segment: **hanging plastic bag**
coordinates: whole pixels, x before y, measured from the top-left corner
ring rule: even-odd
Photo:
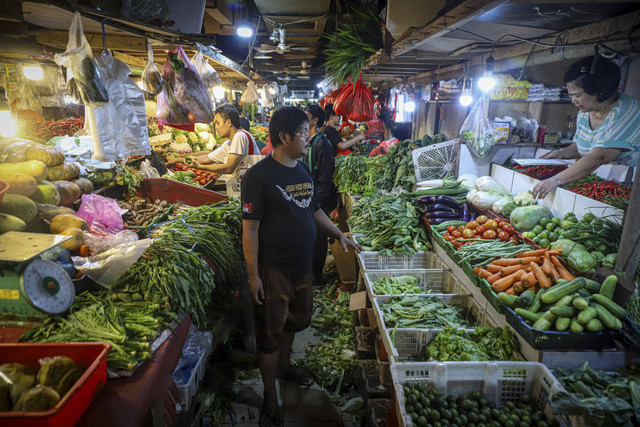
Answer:
[[[124,223],[122,219],[122,213],[127,211],[122,210],[117,204],[116,200],[95,194],[85,194],[81,196],[82,203],[76,215],[85,220],[91,228],[97,223],[105,227],[106,231],[111,232],[118,232],[124,229]]]
[[[144,70],[142,74],[143,90],[149,93],[156,95],[160,93],[162,89],[162,78],[159,71],[156,66],[154,62],[153,50],[150,43],[147,44],[148,58],[148,63]]]
[[[241,101],[247,104],[253,104],[257,103],[259,99],[259,95],[256,89],[253,81],[249,81],[247,87],[245,91],[242,95],[241,97]]]
[[[182,48],[179,45],[175,52],[168,54],[168,58],[162,68],[161,73],[163,81],[163,88],[157,99],[157,116],[159,124],[172,126],[179,125],[190,125],[196,122],[203,123],[209,123],[213,121],[214,115],[211,97],[202,79]]]
[[[221,84],[221,80],[218,74],[214,68],[210,65],[200,49],[198,49],[197,52],[192,59],[192,62],[203,81],[207,89],[212,89],[216,86],[218,86]]]
[[[339,93],[331,93],[334,98],[333,105],[333,109],[335,113],[341,116],[346,117],[347,113],[347,107],[351,100],[353,96],[353,84],[349,83],[344,85],[336,91],[333,91]]]
[[[345,106],[347,112],[346,117],[355,122],[362,122],[370,120],[374,114],[374,99],[370,88],[365,85],[362,80],[358,80],[355,84],[353,95],[349,104]]]
[[[109,96],[100,72],[98,69],[94,60],[91,48],[84,35],[81,16],[79,12],[75,12],[69,31],[69,39],[65,53],[55,55],[54,59],[57,64],[67,69],[67,92],[80,103],[87,106],[96,106],[106,104],[109,100]]]
[[[134,81],[129,77],[131,70],[124,62],[118,60],[107,54],[95,58],[99,70],[104,77],[111,100],[108,104],[102,106],[90,107],[85,108],[85,126],[90,130],[94,145],[92,158],[101,161],[116,161],[130,156],[147,155],[151,153],[151,148],[149,143],[144,95],[142,91]]]
[[[486,157],[489,153],[496,142],[493,133],[493,128],[491,123],[488,118],[489,97],[485,96],[481,96],[474,104],[463,124],[460,130],[459,134],[472,153],[479,157]]]

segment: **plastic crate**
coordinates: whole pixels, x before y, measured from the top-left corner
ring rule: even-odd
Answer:
[[[0,343],[0,364],[18,362],[30,367],[37,372],[40,366],[38,360],[46,357],[67,356],[86,369],[82,376],[59,402],[56,406],[46,411],[22,412],[0,412],[0,425],[24,427],[22,426],[72,426],[76,424],[107,380],[106,356],[110,349],[109,343],[26,343],[8,344]]]
[[[158,199],[165,200],[170,203],[181,201],[190,206],[200,206],[207,203],[215,203],[227,200],[227,195],[173,180],[164,178],[144,178],[141,183],[140,188],[136,191],[136,195],[143,197],[148,197],[153,201]],[[124,195],[124,186],[109,186],[97,191],[98,194],[108,197],[119,199]]]
[[[387,413],[394,411],[394,401],[391,399],[369,399],[367,402],[367,412],[366,427],[385,427],[387,424]]]
[[[386,387],[392,387],[393,383],[390,370],[390,359],[382,360],[380,346],[383,344],[377,339],[375,347],[375,353],[379,376],[379,380],[382,385]]]
[[[475,283],[479,287],[482,294],[487,300],[492,307],[499,313],[503,313],[503,305],[497,294],[493,289],[486,279],[482,279],[478,277]]]
[[[358,262],[362,271],[389,270],[400,270],[423,269],[430,269],[435,267],[437,256],[434,252],[428,251],[423,251],[417,252],[413,255],[402,255],[396,254],[388,256],[381,256],[378,252],[364,251],[357,254]]]
[[[539,409],[543,411],[548,415],[552,415],[550,404],[552,396],[564,389],[545,365],[537,362],[498,362],[420,362],[394,363],[391,368],[396,400],[396,412],[400,426],[413,426],[412,421],[405,411],[405,399],[403,385],[409,383],[425,383],[438,392],[448,395],[467,395],[474,391],[479,391],[487,401],[501,407],[508,401],[514,401],[524,394],[529,394],[535,401]],[[558,418],[565,425],[569,425],[567,420]]]
[[[575,334],[570,332],[546,331],[543,332],[535,330],[510,308],[503,304],[502,312],[504,313],[507,321],[524,340],[535,349],[540,350],[582,350],[587,349],[598,350],[615,347],[614,343],[614,339],[618,337],[620,333],[607,329],[602,332],[595,333],[591,332],[584,332],[579,334]]]
[[[447,254],[451,258],[458,262],[459,258],[455,249],[452,244],[445,240],[443,236],[439,233],[434,231],[432,233],[432,239],[434,243],[439,245]]]
[[[374,345],[375,339],[377,335],[377,327],[370,327],[356,326],[355,331],[355,335],[356,355],[359,360],[364,359],[373,359],[375,356],[374,349]]]
[[[622,336],[624,344],[631,349],[636,352],[640,352],[640,328],[627,316],[622,322],[623,326],[622,331]]]
[[[203,353],[198,359],[191,371],[190,377],[186,384],[176,384],[177,387],[182,397],[183,411],[188,410],[204,376],[206,368],[206,358]]]
[[[429,290],[432,293],[455,293],[450,291],[451,285],[451,272],[439,269],[424,269],[422,270],[380,271],[372,271],[364,273],[365,285],[370,297],[385,296],[382,294],[379,295],[375,293],[373,284],[378,281],[384,278],[393,278],[406,275],[418,278],[417,286],[423,291]]]
[[[379,373],[376,360],[372,360],[360,360],[358,363],[358,388],[360,393],[366,400],[378,398],[384,398],[388,396],[390,389],[389,389],[380,384]]]

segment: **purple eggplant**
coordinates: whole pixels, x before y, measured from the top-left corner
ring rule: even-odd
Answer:
[[[426,210],[430,212],[438,211],[449,212],[457,212],[455,211],[457,210],[452,207],[443,204],[439,204],[438,203],[434,204],[427,204],[426,206]]]
[[[448,218],[427,218],[430,225],[437,225],[447,221],[449,221],[452,219]]]
[[[468,205],[467,203],[463,203],[462,206],[462,211],[460,217],[461,220],[464,221],[470,221],[470,216],[471,216]]]
[[[460,218],[460,214],[456,212],[444,211],[434,211],[432,212],[428,212],[424,215],[428,218],[441,218],[454,219],[458,219]]]
[[[449,197],[445,196],[424,196],[426,197],[421,197],[416,200],[422,204],[443,204],[459,211],[461,208],[460,204],[453,199]]]

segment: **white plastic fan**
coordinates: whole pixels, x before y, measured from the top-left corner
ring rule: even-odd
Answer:
[[[416,178],[416,182],[419,182],[432,179],[439,179],[444,177],[448,174],[455,175],[457,170],[460,152],[460,139],[455,139],[412,150],[412,156]]]

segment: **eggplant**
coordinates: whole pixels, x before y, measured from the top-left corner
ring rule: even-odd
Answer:
[[[461,220],[464,221],[470,221],[470,215],[469,208],[467,203],[463,203],[462,206],[462,211],[460,217]]]
[[[451,220],[450,218],[427,218],[429,224],[433,225],[437,225]]]
[[[460,214],[456,212],[444,211],[434,211],[432,212],[427,212],[425,216],[429,219],[434,218],[460,219]]]
[[[460,204],[453,199],[449,197],[445,196],[424,196],[426,197],[421,197],[416,200],[422,204],[443,204],[459,211],[461,208]]]
[[[426,206],[426,210],[430,212],[436,211],[451,212],[456,212],[456,209],[455,209],[447,205],[435,203],[437,204],[427,204]]]

